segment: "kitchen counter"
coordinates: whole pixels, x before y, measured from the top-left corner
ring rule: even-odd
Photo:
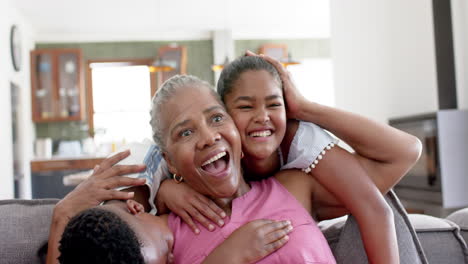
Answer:
[[[65,157],[54,157],[50,159],[35,159],[31,161],[31,172],[59,171],[68,170],[86,170],[93,169],[97,165],[101,163],[106,157],[86,156],[82,157],[67,158]]]

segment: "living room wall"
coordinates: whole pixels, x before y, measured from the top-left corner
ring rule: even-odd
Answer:
[[[432,0],[414,1],[398,0],[385,2],[369,0],[362,1],[359,5],[351,1],[331,0],[331,29],[332,41],[331,45],[334,73],[333,71],[337,107],[361,114],[382,122],[387,122],[389,118],[431,112],[438,110],[436,62],[434,40],[434,23],[432,17]]]
[[[33,133],[34,133],[33,124],[31,118],[29,63],[29,52],[34,46],[34,38],[31,26],[25,18],[14,8],[9,5],[8,1],[0,1],[0,58],[2,58],[0,65],[0,143],[2,149],[0,152],[0,171],[2,172],[0,176],[0,199],[10,199],[14,197],[13,143],[11,94],[10,89],[10,83],[13,83],[19,87],[18,94],[18,99],[20,107],[18,107],[17,120],[18,130],[16,134],[17,138],[17,148],[18,154],[17,171],[22,177],[17,186],[20,196],[26,198],[30,198],[30,168],[29,161],[32,157]],[[22,41],[21,50],[22,57],[21,62],[22,67],[19,72],[14,70],[11,62],[10,45],[10,30],[12,25],[16,25],[20,31],[20,37]]]
[[[187,47],[187,73],[197,76],[212,83],[214,78],[211,66],[213,63],[213,45],[212,40],[193,40],[189,41],[162,41],[128,42],[108,42],[86,43],[37,43],[36,49],[51,48],[81,48],[84,62],[95,59],[147,58],[155,57],[160,46],[176,43]],[[330,43],[329,39],[259,39],[255,40],[235,40],[234,46],[236,56],[241,56],[247,49],[256,52],[262,44],[271,43],[277,43],[286,44],[294,59],[299,60],[305,58],[319,58],[330,57]],[[50,137],[55,140],[71,140],[82,139],[88,136],[87,127],[87,121],[82,122],[69,122],[47,123],[36,124],[36,134],[37,138],[46,137]]]
[[[159,41],[137,42],[110,42],[88,43],[38,43],[35,49],[62,48],[78,48],[82,50],[84,64],[89,60],[106,59],[126,59],[153,58],[157,56],[157,51],[159,47],[173,43],[185,46],[187,49],[187,73],[197,76],[212,83],[213,79],[210,68],[213,60],[212,56],[212,44],[211,40],[195,40],[191,41]],[[69,140],[82,139],[88,136],[87,125],[87,121],[82,122],[64,122],[36,124],[36,134],[38,138],[45,137],[50,137],[55,140]]]

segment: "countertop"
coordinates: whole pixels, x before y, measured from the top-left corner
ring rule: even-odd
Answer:
[[[101,163],[106,157],[86,156],[82,156],[80,157],[69,157],[71,158],[63,157],[55,157],[48,159],[33,159],[31,162],[31,171],[33,172],[55,171],[70,170],[82,170],[93,169],[96,165]]]

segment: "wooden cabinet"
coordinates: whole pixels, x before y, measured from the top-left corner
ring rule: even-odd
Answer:
[[[50,122],[63,121],[84,120],[84,101],[82,75],[82,59],[81,51],[77,49],[40,49],[31,51],[31,67],[32,107],[32,116],[34,122]]]

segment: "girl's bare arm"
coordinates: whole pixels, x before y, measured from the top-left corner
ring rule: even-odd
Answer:
[[[359,226],[363,243],[370,263],[399,263],[399,255],[392,211],[385,201],[382,195],[361,167],[359,163],[355,161],[355,157],[344,150],[339,150],[334,152],[330,160],[337,158],[341,160],[341,164],[319,163],[316,168],[321,176],[317,177],[311,177],[300,170],[291,170],[281,171],[275,176],[301,204],[319,219],[323,219],[323,215],[332,212],[339,213],[344,211],[342,207],[330,207],[329,197],[322,195],[326,193],[337,198],[340,204],[346,208],[355,216]]]
[[[382,123],[377,122],[365,117],[350,112],[308,101],[302,96],[294,85],[290,75],[279,62],[268,56],[263,56],[263,58],[273,64],[279,72],[282,80],[286,100],[288,117],[314,123],[331,132],[351,146],[354,150],[358,161],[382,193],[386,193],[390,189],[403,177],[419,158],[422,147],[421,142],[416,137]]]

